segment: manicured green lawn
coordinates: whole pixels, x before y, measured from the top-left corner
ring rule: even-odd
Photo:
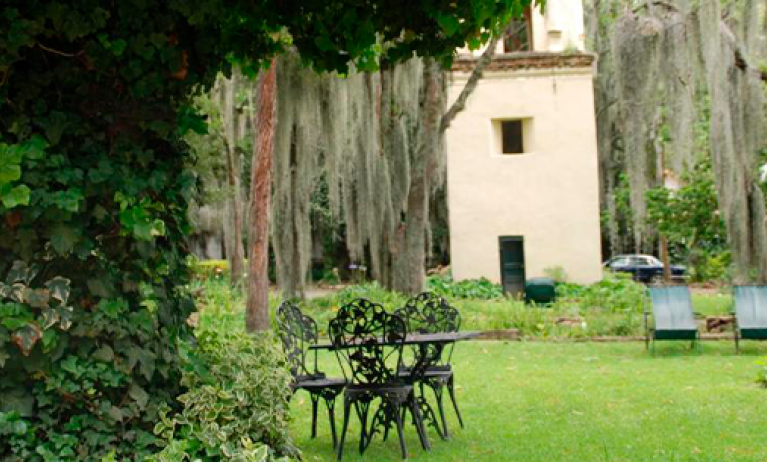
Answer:
[[[468,427],[461,431],[453,414],[449,410],[449,424],[454,436],[450,441],[440,441],[434,431],[429,431],[434,450],[428,453],[420,449],[413,426],[406,427],[408,447],[412,459],[427,461],[522,461],[767,461],[767,391],[756,384],[757,362],[767,350],[767,345],[748,343],[740,356],[735,355],[732,342],[705,342],[698,351],[690,351],[685,343],[659,343],[656,358],[646,354],[642,343],[612,343],[476,342],[460,343],[454,357],[459,402]],[[317,439],[309,439],[310,403],[305,393],[298,393],[292,404],[294,416],[293,434],[307,461],[334,461],[326,416],[321,412]],[[344,460],[399,461],[396,436],[384,443],[377,437],[362,458],[357,451],[359,430],[354,417],[349,430]],[[336,372],[335,358],[328,353],[320,360],[329,372]],[[339,415],[343,406],[338,400]]]

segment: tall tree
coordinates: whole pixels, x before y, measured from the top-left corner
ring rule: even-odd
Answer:
[[[248,117],[237,107],[236,100],[239,92],[243,91],[245,81],[238,71],[234,71],[230,78],[219,78],[219,91],[221,96],[222,119],[224,127],[224,153],[227,177],[228,191],[228,196],[226,204],[226,220],[224,228],[225,232],[227,257],[229,264],[231,282],[236,285],[241,284],[244,274],[243,221],[242,216],[243,208],[242,204],[241,171],[241,164],[239,150],[240,141],[244,136],[241,120]]]
[[[261,331],[270,329],[268,305],[269,280],[268,275],[268,251],[269,247],[268,228],[271,191],[271,174],[276,121],[277,59],[273,58],[267,71],[262,74],[257,84],[258,94],[255,118],[253,159],[251,173],[250,243],[249,260],[250,273],[248,298],[246,309],[246,329],[250,332]]]

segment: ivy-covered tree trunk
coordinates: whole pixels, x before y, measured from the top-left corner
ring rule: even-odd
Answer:
[[[251,174],[251,196],[249,252],[249,288],[246,312],[246,328],[248,332],[264,331],[270,329],[268,298],[269,285],[268,270],[268,251],[269,245],[268,224],[271,189],[271,176],[276,118],[276,102],[277,84],[276,80],[277,62],[276,58],[271,61],[269,69],[259,78],[257,112],[254,118],[255,128],[254,133],[256,137],[254,147]]]

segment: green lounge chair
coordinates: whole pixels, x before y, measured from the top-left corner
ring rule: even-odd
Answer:
[[[735,304],[735,328],[734,337],[737,351],[739,352],[739,339],[762,340],[767,340],[767,286],[744,286],[734,286]]]
[[[653,324],[651,328],[648,321],[650,313],[645,311],[646,348],[648,349],[651,339],[653,355],[655,341],[664,340],[690,340],[694,346],[696,340],[699,340],[699,329],[693,312],[690,294],[687,286],[671,286],[667,287],[651,287],[650,291],[652,303],[652,312]]]

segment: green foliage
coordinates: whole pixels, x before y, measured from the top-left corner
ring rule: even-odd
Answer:
[[[603,280],[588,286],[583,286],[572,284],[561,284],[557,286],[557,294],[560,299],[577,303],[583,308],[598,308],[615,312],[642,313],[647,301],[646,287],[642,284],[634,281],[630,274],[606,272]]]
[[[441,296],[448,298],[465,299],[479,299],[486,300],[502,298],[504,296],[502,287],[498,284],[493,283],[485,278],[455,282],[450,275],[437,275],[427,277],[427,290],[434,292]]]
[[[222,279],[229,280],[229,265],[227,260],[203,260],[201,261],[196,261],[192,263],[192,269],[196,278],[201,280],[214,279]]]
[[[552,279],[556,283],[566,283],[568,278],[565,269],[561,266],[555,266],[544,269],[544,274],[548,277]]]
[[[647,192],[648,210],[648,219],[651,225],[668,238],[670,250],[672,255],[687,262],[694,280],[702,281],[724,277],[728,269],[720,267],[730,260],[726,254],[728,249],[725,225],[719,210],[716,187],[710,161],[705,159],[696,165],[682,177],[683,187],[674,191],[662,187],[653,189]]]
[[[197,337],[197,346],[184,355],[182,384],[189,390],[178,398],[184,409],[175,413],[164,410],[154,430],[162,439],[166,448],[152,459],[158,461],[196,460],[207,461],[229,460],[238,461],[265,461],[288,455],[298,456],[287,434],[290,414],[288,402],[291,392],[289,385],[291,379],[281,350],[275,338],[269,332],[255,336],[241,332],[224,329],[199,329]]]

